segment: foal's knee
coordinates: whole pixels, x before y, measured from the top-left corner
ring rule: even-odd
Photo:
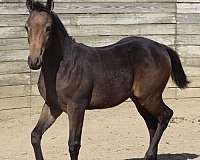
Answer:
[[[33,130],[31,134],[31,142],[33,146],[35,145],[39,145],[41,141],[41,136],[37,131]]]
[[[70,142],[68,143],[69,149],[70,154],[73,155],[77,155],[79,153],[80,147],[81,147],[80,142],[76,141],[74,142]]]

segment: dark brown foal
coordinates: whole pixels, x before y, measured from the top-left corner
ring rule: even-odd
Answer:
[[[139,112],[144,119],[148,128],[150,137],[150,144],[145,156],[145,160],[157,160],[158,145],[162,135],[168,124],[174,112],[163,102],[162,94],[170,75],[179,88],[183,88],[187,87],[188,82],[180,61],[178,54],[170,48],[164,45],[148,39],[140,37],[127,37],[112,45],[101,47],[90,47],[76,42],[68,34],[58,16],[52,11],[53,7],[53,0],[48,0],[46,5],[31,0],[27,0],[27,4],[30,14],[25,27],[28,35],[29,47],[30,53],[28,59],[28,64],[30,68],[36,70],[41,68],[38,84],[39,91],[45,102],[39,121],[32,132],[31,139],[35,154],[36,160],[43,160],[41,145],[41,140],[44,133],[55,121],[63,112],[68,113],[69,123],[69,139],[68,143],[71,160],[78,160],[78,156],[81,144],[81,139],[85,110],[90,109],[100,109],[113,107],[123,102],[130,97],[134,102]]]

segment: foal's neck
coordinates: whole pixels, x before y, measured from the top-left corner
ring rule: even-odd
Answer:
[[[71,53],[71,51],[73,40],[68,35],[64,35],[59,29],[56,29],[56,30],[52,32],[50,39],[50,43],[48,48],[46,50],[43,57],[43,66],[47,66],[51,68],[58,68],[60,64],[61,61],[70,57]]]

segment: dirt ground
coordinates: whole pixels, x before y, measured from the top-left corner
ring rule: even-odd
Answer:
[[[82,142],[82,147],[80,153],[80,160],[141,160],[148,146],[149,140],[147,129],[143,120],[136,110],[134,105],[130,102],[126,102],[117,107],[109,109],[101,110],[87,111],[84,126]],[[200,160],[200,99],[188,99],[186,100],[166,100],[166,103],[171,106],[175,113],[172,120],[161,141],[159,149],[159,160],[187,160],[191,159]],[[23,109],[11,111],[4,111],[0,112],[0,160],[35,160],[30,142],[30,133],[36,122],[39,116],[38,108],[33,109]],[[67,117],[64,113],[47,132],[43,138],[42,144],[45,160],[60,160],[69,159],[69,155],[67,146],[68,134],[68,124]]]

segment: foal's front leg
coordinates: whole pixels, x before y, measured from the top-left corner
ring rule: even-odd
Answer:
[[[71,160],[78,160],[79,148],[80,150],[81,144],[81,138],[83,123],[85,111],[85,107],[84,105],[74,104],[76,103],[72,103],[68,106],[67,110],[69,121],[69,139],[68,143],[69,149]]]
[[[44,104],[40,117],[37,124],[33,130],[31,134],[31,141],[34,151],[36,160],[44,160],[42,153],[41,146],[41,140],[42,136],[46,130],[50,127],[61,114],[63,112],[59,109],[51,107],[53,108],[51,108],[46,104]]]

